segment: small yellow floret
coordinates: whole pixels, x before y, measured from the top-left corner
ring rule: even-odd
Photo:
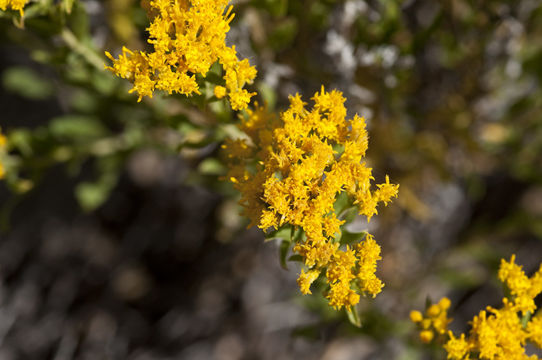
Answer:
[[[311,270],[306,273],[302,270],[297,281],[301,291],[304,295],[307,294],[311,294],[310,287],[313,282],[317,279],[320,273],[318,270]]]
[[[439,315],[440,311],[441,311],[439,306],[435,304],[434,304],[430,306],[427,311],[427,315],[430,317],[435,317]]]
[[[219,99],[221,99],[226,96],[226,88],[222,86],[215,86],[214,91],[214,95]]]
[[[530,278],[524,273],[520,265],[515,264],[515,255],[512,255],[510,261],[506,262],[503,258],[501,261],[501,265],[498,274],[499,280],[507,286],[514,298],[516,309],[524,314],[528,312],[533,313],[536,308],[534,299],[542,290],[542,268]]]
[[[449,298],[445,297],[444,297],[439,301],[438,305],[441,311],[447,311],[451,305],[451,302]]]
[[[449,339],[444,347],[448,354],[448,359],[453,360],[463,360],[469,351],[469,344],[465,339],[465,335],[462,333],[460,338],[455,338],[452,332],[449,330]]]
[[[529,340],[533,342],[535,344],[540,348],[542,349],[542,313],[538,312],[537,316],[533,317],[529,323],[528,322],[527,327],[526,329],[528,334]]]
[[[410,313],[410,318],[412,322],[417,323],[422,321],[423,320],[423,316],[421,312],[416,310],[412,310]]]
[[[433,331],[429,330],[424,330],[420,332],[420,340],[425,343],[429,343],[433,340],[434,336],[434,335]]]

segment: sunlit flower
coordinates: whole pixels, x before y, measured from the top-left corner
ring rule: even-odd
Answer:
[[[448,354],[448,359],[469,359],[468,352],[469,354],[470,348],[469,344],[465,338],[465,334],[461,334],[460,338],[456,338],[450,330],[449,332],[449,339],[444,347]]]
[[[205,1],[201,0],[152,0],[150,4],[153,20],[148,28],[149,36],[148,43],[153,46],[153,52],[135,51],[123,47],[122,52],[116,60],[108,51],[105,55],[113,61],[113,65],[105,67],[120,77],[128,79],[134,84],[130,92],[137,92],[139,96],[138,101],[144,96],[152,97],[154,90],[160,90],[187,95],[200,94],[199,86],[195,75],[199,74],[205,77],[214,63],[219,62],[224,70],[224,86],[217,85],[214,92],[218,98],[228,95],[233,110],[245,109],[254,94],[244,89],[245,84],[251,84],[256,75],[256,69],[250,65],[247,59],[239,60],[234,46],[228,47],[225,42],[226,34],[230,28],[229,24],[233,18],[232,6],[227,7],[228,0]]]
[[[311,294],[310,287],[313,282],[317,279],[320,273],[318,270],[311,270],[307,272],[306,273],[302,270],[300,275],[297,281],[301,291],[304,294]]]
[[[502,259],[499,271],[499,279],[509,288],[512,299],[503,298],[503,307],[497,309],[492,307],[488,307],[473,318],[470,332],[456,337],[452,332],[448,331],[448,339],[444,347],[450,360],[460,360],[473,358],[492,360],[527,359],[534,360],[539,358],[535,355],[527,356],[525,346],[528,341],[542,349],[542,319],[540,315],[529,317],[536,310],[535,297],[542,292],[540,283],[542,276],[542,266],[530,279],[523,271],[521,267],[515,263],[514,254],[509,261]],[[421,329],[420,336],[431,327],[441,333],[446,330],[449,321],[445,319],[439,325],[434,320],[439,318],[444,308],[448,308],[450,304],[449,299],[443,300],[437,306],[433,305],[428,308],[426,312],[427,320],[424,316],[421,320],[417,312],[411,312],[411,320],[418,324]]]
[[[411,321],[418,324],[420,331],[420,339],[425,343],[431,342],[435,336],[435,334],[442,335],[446,333],[448,324],[453,320],[448,317],[447,309],[448,310],[451,304],[450,300],[444,296],[437,304],[430,305],[426,310],[424,315],[418,311],[412,311],[410,314]]]
[[[542,315],[540,312],[539,314],[531,319],[527,325],[526,329],[527,331],[529,340],[535,344],[540,348],[542,349]]]
[[[298,281],[303,293],[309,293],[307,275],[313,271],[325,274],[329,287],[326,295],[330,305],[338,309],[358,304],[360,293],[374,296],[381,291],[383,284],[375,275],[377,261],[381,259],[379,246],[370,234],[352,248],[341,248],[337,240],[344,220],[339,219],[334,207],[337,197],[342,193],[348,194],[359,213],[369,219],[375,214],[379,203],[387,204],[392,198],[397,196],[398,185],[390,184],[387,176],[385,182],[372,189],[372,171],[363,161],[368,144],[368,138],[364,119],[356,115],[352,119],[346,120],[345,99],[340,92],[335,90],[328,92],[323,89],[313,96],[314,106],[311,110],[305,108],[306,104],[298,94],[290,97],[290,107],[279,116],[269,113],[263,106],[248,110],[239,127],[247,135],[246,139],[228,140],[223,147],[231,169],[227,177],[242,194],[240,202],[250,222],[266,231],[288,225],[302,229],[307,237],[295,244],[293,251],[301,256],[308,272],[302,272]]]
[[[525,314],[528,312],[533,312],[536,308],[534,299],[542,290],[542,267],[532,278],[528,278],[520,265],[515,264],[515,255],[512,255],[509,263],[502,259],[501,264],[498,274],[499,280],[507,286],[512,296],[514,297],[515,309]]]

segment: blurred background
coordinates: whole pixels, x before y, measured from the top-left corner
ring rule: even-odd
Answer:
[[[145,50],[148,19],[137,0],[32,2],[26,6],[24,29],[15,12],[0,13],[0,127],[8,137],[7,174],[0,187],[0,359],[214,359],[219,360],[286,359],[445,359],[442,348],[422,346],[408,316],[410,309],[423,309],[427,299],[451,298],[454,332],[468,330],[468,320],[488,305],[500,306],[503,293],[496,275],[500,259],[514,255],[529,275],[542,263],[542,4],[536,0],[379,0],[249,0],[233,2],[236,15],[227,39],[260,72],[253,88],[274,111],[285,110],[288,95],[300,92],[306,102],[323,85],[343,91],[350,117],[357,113],[367,119],[370,136],[368,158],[378,182],[388,173],[392,182],[400,184],[399,197],[368,224],[359,219],[351,226],[370,229],[384,249],[377,274],[387,285],[375,299],[361,299],[362,328],[350,325],[344,313],[331,310],[317,290],[313,296],[301,296],[295,281],[300,268],[292,263],[287,271],[280,267],[277,244],[264,242],[259,229],[246,229],[247,221],[239,217],[235,191],[217,177],[225,173],[220,157],[220,144],[238,118],[222,102],[194,105],[200,100],[160,94],[137,103],[128,83],[103,70],[105,49],[117,55],[122,45]]]

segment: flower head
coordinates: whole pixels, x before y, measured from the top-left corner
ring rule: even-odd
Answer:
[[[293,251],[300,255],[309,272],[302,272],[298,281],[303,293],[309,293],[307,275],[312,271],[325,274],[329,287],[327,297],[331,306],[339,308],[359,303],[359,293],[375,295],[381,291],[383,284],[375,275],[377,260],[381,259],[380,248],[370,234],[361,242],[351,248],[341,248],[337,239],[344,221],[338,218],[334,208],[337,197],[342,193],[349,195],[361,215],[365,215],[368,219],[375,214],[379,203],[386,204],[397,195],[398,185],[390,184],[387,176],[385,182],[372,189],[372,170],[362,161],[369,143],[364,119],[356,115],[352,119],[346,120],[345,99],[340,92],[335,90],[328,92],[323,89],[313,96],[314,106],[308,110],[300,95],[290,96],[290,108],[277,116],[266,111],[265,107],[256,106],[255,110],[248,110],[240,125],[247,138],[227,141],[223,147],[230,166],[229,178],[242,195],[240,202],[252,225],[256,225],[266,231],[272,228],[278,229],[286,224],[303,230],[307,237],[295,244]]]
[[[446,333],[448,325],[452,320],[448,316],[447,310],[449,309],[451,303],[448,298],[444,297],[438,303],[430,305],[426,310],[424,315],[418,311],[411,311],[410,316],[411,321],[418,324],[420,331],[420,339],[425,343],[431,342],[435,336],[435,333],[441,336]]]
[[[450,360],[458,360],[469,359],[472,354],[480,359],[495,360],[505,360],[512,359],[533,360],[538,359],[535,355],[527,356],[525,346],[528,341],[542,349],[542,319],[539,313],[531,319],[530,315],[536,310],[535,298],[542,290],[540,282],[542,277],[542,267],[530,278],[524,273],[521,267],[515,263],[514,254],[509,261],[502,259],[498,274],[499,278],[510,289],[511,299],[504,298],[502,307],[498,309],[492,307],[488,307],[473,318],[468,336],[462,333],[458,339],[452,332],[448,330],[448,340],[444,346]],[[422,332],[432,327],[442,333],[446,330],[448,319],[444,319],[439,326],[435,320],[439,318],[442,311],[450,306],[450,301],[444,298],[437,306],[433,305],[429,307],[426,313],[430,320],[422,317],[416,312],[411,312],[411,320],[421,325]]]
[[[233,110],[245,109],[254,93],[250,93],[244,88],[245,84],[252,82],[256,75],[256,69],[249,64],[248,60],[239,60],[234,46],[228,47],[225,42],[226,34],[229,30],[229,24],[233,18],[232,6],[227,7],[228,0],[205,1],[201,0],[151,0],[149,9],[153,14],[153,20],[148,28],[149,36],[148,43],[153,46],[153,52],[132,51],[124,47],[117,60],[107,51],[106,56],[111,59],[114,64],[105,67],[120,77],[128,79],[134,84],[130,92],[137,92],[140,100],[144,96],[152,97],[154,90],[160,90],[187,95],[201,94],[196,79],[196,73],[205,77],[211,66],[218,61],[223,67],[225,86],[216,86],[215,95],[219,98],[224,97],[227,93]]]
[[[498,274],[499,280],[507,286],[514,298],[515,309],[525,314],[529,312],[533,313],[536,308],[534,299],[538,294],[542,292],[542,267],[530,278],[524,273],[520,265],[515,264],[515,255],[512,256],[509,262],[502,259]]]
[[[470,345],[465,338],[465,334],[461,334],[460,338],[456,338],[450,330],[449,333],[449,339],[444,347],[448,354],[448,359],[461,359],[461,360],[469,358],[468,354],[470,349]]]

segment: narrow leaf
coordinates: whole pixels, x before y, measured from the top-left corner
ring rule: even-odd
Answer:
[[[265,241],[267,242],[276,239],[280,239],[288,241],[292,240],[291,239],[291,227],[289,226],[283,226],[277,230],[273,231],[266,235],[266,237]]]
[[[340,240],[340,244],[343,245],[354,245],[360,242],[366,237],[367,233],[366,231],[358,232],[350,232],[346,230],[343,229],[341,235]]]
[[[279,250],[280,260],[281,265],[283,269],[288,270],[286,262],[287,257],[290,247],[291,242],[283,240],[281,243]]]
[[[347,308],[346,311],[348,318],[351,324],[359,328],[361,327],[361,321],[357,308],[354,306]]]

